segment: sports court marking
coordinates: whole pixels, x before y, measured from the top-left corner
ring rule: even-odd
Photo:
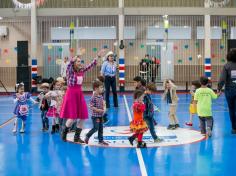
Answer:
[[[0,125],[0,128],[2,128],[7,125],[11,123],[15,118],[16,117],[13,117],[9,119]]]
[[[148,130],[145,134],[144,132],[143,140],[147,143],[147,147],[159,147],[172,146],[188,144],[198,142],[205,139],[205,136],[202,136],[199,131],[194,130],[187,128],[179,128],[175,130],[169,130],[164,126],[156,126],[155,129],[158,135],[162,140],[163,138],[163,142],[159,143],[154,143],[154,142],[151,135],[149,131]],[[128,137],[132,135],[129,126],[108,126],[110,127],[105,127],[103,130],[103,139],[110,144],[106,147],[123,148],[136,148],[136,140],[134,145],[132,147],[128,141]],[[98,141],[97,134],[94,134],[90,139],[88,145],[90,146],[105,147],[100,145],[99,146]],[[127,100],[125,94],[124,97],[124,102],[128,116],[129,123],[130,121],[131,123],[132,119],[132,118],[130,110],[128,106]],[[67,134],[67,139],[69,142],[73,142],[74,133],[72,132]],[[91,129],[83,129],[81,136],[85,136],[88,132]],[[168,115],[164,114],[162,115],[166,116]]]
[[[159,143],[154,143],[154,142],[151,135],[149,131],[145,132],[143,138],[143,139],[147,144],[147,148],[165,147],[181,145],[189,144],[201,141],[205,139],[205,136],[202,136],[199,131],[194,130],[187,128],[179,128],[175,130],[169,130],[164,126],[156,126],[155,129],[158,135],[162,140],[163,138],[163,142]],[[136,141],[132,147],[128,141],[128,137],[132,135],[129,126],[112,126],[108,127],[105,127],[103,131],[104,134],[103,137],[104,140],[110,144],[106,147],[123,148],[136,148]],[[98,144],[98,140],[96,132],[90,139],[88,145],[91,146],[95,146],[102,147],[102,146]],[[67,134],[67,139],[68,141],[73,142],[74,133],[72,132]],[[81,136],[85,136],[88,132],[91,129],[83,129]]]
[[[139,148],[136,148],[137,155],[141,171],[142,176],[147,176],[147,172],[143,158],[141,151]],[[126,97],[124,94],[123,96],[126,107],[127,112],[128,114],[129,122],[133,121],[132,120],[130,109],[129,109]]]

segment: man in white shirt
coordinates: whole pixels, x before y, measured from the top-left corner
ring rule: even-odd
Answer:
[[[68,57],[65,57],[64,60],[61,65],[61,75],[65,80],[66,76],[66,73],[67,67],[69,63]]]

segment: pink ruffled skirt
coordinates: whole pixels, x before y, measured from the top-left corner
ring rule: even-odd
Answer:
[[[82,87],[77,85],[75,86],[68,87],[68,88],[64,97],[61,108],[60,115],[61,118],[70,119],[88,119],[88,111],[85,99],[82,91]]]

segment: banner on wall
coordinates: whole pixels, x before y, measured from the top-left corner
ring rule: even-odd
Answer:
[[[31,9],[32,5],[32,3],[24,3],[20,2],[17,0],[12,0],[12,1],[14,4],[16,8],[29,9]],[[38,6],[43,5],[43,4],[45,0],[36,0],[37,7]]]
[[[205,0],[205,3],[208,3],[210,7],[218,7],[216,8],[221,7],[225,7],[228,3],[229,5],[230,0]]]

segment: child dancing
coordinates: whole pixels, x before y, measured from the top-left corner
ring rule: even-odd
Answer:
[[[188,122],[185,123],[185,125],[189,126],[193,126],[193,115],[196,114],[197,114],[197,108],[194,104],[193,101],[194,103],[194,96],[197,89],[201,87],[201,85],[199,81],[197,79],[196,81],[192,81],[192,84],[190,92],[191,96],[191,100],[189,108],[190,117]]]
[[[24,92],[24,83],[18,83],[20,84],[16,84],[16,94],[12,97],[14,97],[14,102],[16,105],[14,109],[14,115],[16,116],[14,124],[14,127],[12,131],[14,133],[18,132],[17,131],[18,123],[19,119],[21,119],[21,126],[20,133],[24,133],[25,131],[26,120],[29,112],[29,104],[28,106],[29,100],[33,102],[34,104],[38,103],[33,99],[31,98],[31,94],[27,92]]]
[[[93,127],[86,135],[85,142],[87,145],[89,141],[89,139],[94,133],[98,131],[98,136],[99,144],[107,146],[108,144],[103,139],[103,115],[105,112],[104,99],[102,93],[103,95],[103,83],[99,81],[94,81],[93,84],[93,90],[94,92],[92,97],[90,101],[90,107],[92,111],[92,115]]]
[[[134,118],[131,122],[130,125],[130,129],[134,134],[128,138],[129,141],[132,146],[134,141],[137,137],[138,138],[138,142],[137,147],[140,148],[144,148],[146,147],[146,143],[142,141],[144,132],[145,132],[148,130],[147,125],[143,118],[143,114],[145,110],[145,105],[143,101],[144,97],[144,91],[140,90],[135,90],[134,95],[134,100],[135,98],[133,105],[133,114]]]
[[[48,119],[46,115],[47,111],[48,111],[50,102],[49,101],[45,96],[49,91],[50,85],[47,83],[43,83],[40,87],[43,91],[39,94],[36,100],[39,104],[39,107],[41,111],[42,127],[42,131],[48,131],[49,127],[49,123]]]
[[[46,114],[46,117],[48,117],[52,118],[52,127],[51,134],[54,134],[55,132],[59,132],[59,110],[58,110],[60,107],[60,101],[59,103],[60,97],[64,96],[63,95],[63,92],[59,89],[61,89],[61,85],[60,81],[55,80],[52,84],[50,89],[51,89],[45,96],[45,98],[50,99],[50,105],[48,110]]]
[[[107,125],[108,124],[110,120],[109,121],[107,111],[106,104],[105,100],[103,100],[104,104],[104,107],[105,111],[103,115],[103,125]],[[105,84],[105,78],[103,76],[99,76],[95,79],[98,81],[103,82],[101,83]],[[103,98],[104,96],[104,91],[102,94]]]
[[[168,125],[167,129],[173,130],[179,127],[179,124],[178,119],[176,115],[176,111],[177,107],[178,97],[176,93],[177,86],[173,83],[173,81],[169,79],[164,82],[164,90],[163,99],[167,101],[167,103],[169,106],[169,127]]]
[[[213,124],[212,109],[212,99],[216,99],[219,95],[221,93],[215,94],[213,90],[207,87],[209,81],[208,78],[203,76],[203,77],[200,78],[201,88],[197,89],[194,98],[194,103],[197,104],[197,112],[199,117],[200,123],[201,134],[206,135],[209,137],[213,136],[212,135]]]
[[[155,127],[156,121],[154,119],[154,105],[151,98],[151,94],[152,94],[156,91],[156,87],[155,83],[148,83],[148,86],[147,84],[144,98],[145,109],[144,114],[144,119],[147,124],[148,127],[152,137],[155,143],[157,143],[163,141],[163,140],[158,137],[155,131]]]

